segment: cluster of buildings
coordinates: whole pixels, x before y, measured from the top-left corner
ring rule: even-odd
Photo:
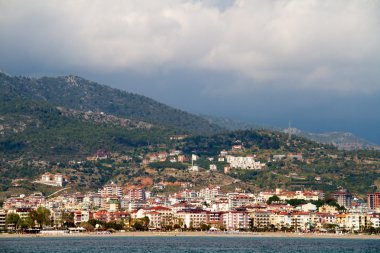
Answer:
[[[227,163],[229,163],[231,168],[237,168],[249,170],[260,170],[264,168],[266,166],[265,163],[261,163],[260,161],[256,161],[254,156],[245,156],[247,157],[237,156],[227,155],[226,158]]]
[[[231,152],[232,153],[236,152],[241,145],[235,145],[230,152],[223,150],[217,158],[217,162],[226,162],[230,165],[224,168],[224,173],[229,173],[230,169],[258,170],[262,169],[267,165],[258,161],[254,155],[242,156],[237,156],[229,154]],[[199,171],[199,168],[194,162],[198,160],[199,157],[193,154],[191,157],[187,157],[178,150],[172,150],[169,152],[164,152],[150,153],[143,159],[142,164],[147,164],[155,162],[164,162],[168,161],[173,163],[178,162],[178,163],[191,162],[191,166],[189,168],[190,171]],[[216,164],[210,164],[209,171],[217,171],[217,167]],[[206,158],[211,162],[215,161],[213,157]]]
[[[180,228],[201,228],[205,225],[214,229],[229,230],[270,229],[304,231],[312,229],[325,230],[332,227],[336,229],[355,231],[370,227],[380,228],[380,210],[380,193],[368,194],[368,203],[353,201],[351,193],[344,191],[333,194],[340,205],[347,208],[344,212],[340,211],[334,206],[324,205],[318,208],[313,203],[308,203],[294,207],[284,201],[293,199],[304,200],[310,202],[324,199],[324,194],[320,191],[286,191],[279,189],[256,194],[239,191],[224,193],[219,186],[203,188],[199,190],[185,189],[170,195],[154,195],[150,192],[143,189],[133,187],[127,188],[111,183],[94,192],[85,194],[79,193],[48,198],[40,194],[24,195],[8,198],[4,203],[3,208],[0,212],[0,230],[5,228],[5,216],[10,213],[17,213],[22,217],[26,217],[31,210],[44,206],[50,210],[54,226],[58,227],[62,225],[62,213],[72,213],[74,222],[77,226],[92,219],[108,222],[123,222],[127,226],[132,220],[147,217],[149,218],[149,229]],[[276,195],[280,200],[269,204],[268,199]]]

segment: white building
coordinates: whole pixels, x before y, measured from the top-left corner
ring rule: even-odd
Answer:
[[[178,211],[176,215],[176,216],[182,220],[184,225],[188,228],[199,228],[201,224],[207,224],[208,222],[208,212],[204,210],[198,209],[192,209],[188,210],[184,209],[185,210]]]
[[[254,157],[249,156],[245,157],[240,157],[242,156],[237,157],[229,155],[226,156],[227,163],[229,163],[232,168],[237,168],[251,170],[260,170],[266,165],[256,160],[255,161]]]
[[[35,181],[35,182],[47,185],[53,186],[57,186],[62,187],[64,183],[64,179],[62,174],[56,173],[58,174],[46,173],[41,176],[41,180],[39,181]]]
[[[209,169],[211,171],[217,171],[217,166],[214,164],[210,164]]]
[[[199,193],[199,197],[204,199],[206,201],[210,201],[214,200],[216,196],[222,195],[222,192],[220,187],[218,186],[214,187],[210,187],[212,188],[207,187],[200,190]]]
[[[227,194],[229,210],[232,210],[236,208],[241,207],[253,205],[257,203],[257,199],[256,199],[255,195],[251,194],[243,194],[233,193],[229,193]]]

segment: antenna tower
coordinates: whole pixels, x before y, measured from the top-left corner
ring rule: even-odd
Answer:
[[[289,119],[288,130],[288,142],[289,144],[292,136],[291,124],[291,122]]]

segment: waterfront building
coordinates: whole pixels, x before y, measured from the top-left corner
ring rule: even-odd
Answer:
[[[241,230],[241,229],[245,230],[249,229],[249,225],[250,219],[249,213],[245,211],[227,211],[229,212],[225,212],[222,214],[222,218],[223,226],[228,230]]]
[[[208,211],[206,211],[202,209],[184,209],[182,210],[177,212],[176,216],[182,220],[184,225],[188,228],[198,228],[203,224],[207,224],[208,222]]]
[[[258,210],[251,213],[251,216],[253,227],[260,228],[265,228],[269,227],[270,223],[270,212],[262,210]]]
[[[6,212],[4,210],[0,210],[0,231],[2,231],[6,230]]]

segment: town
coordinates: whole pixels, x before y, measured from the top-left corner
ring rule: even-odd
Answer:
[[[95,192],[68,194],[57,194],[57,196],[44,196],[40,193],[35,193],[28,196],[23,195],[8,198],[3,204],[3,208],[0,212],[0,230],[11,232],[21,231],[26,232],[55,233],[66,231],[74,232],[95,231],[134,231],[139,230],[170,231],[174,230],[189,231],[197,230],[208,231],[266,231],[344,233],[370,232],[375,233],[380,231],[380,192],[368,194],[367,202],[353,198],[352,194],[344,190],[336,192],[327,198],[322,191],[289,191],[278,189],[256,193],[249,193],[236,188],[234,192],[222,192],[220,186],[211,186],[195,191],[183,184],[183,189],[173,194],[165,195],[155,194],[142,188],[130,187],[123,187],[112,182]]]
[[[96,191],[70,191],[70,183],[76,176],[70,176],[61,169],[54,172],[46,172],[34,180],[34,184],[55,187],[55,192],[47,195],[39,192],[9,196],[4,202],[0,214],[0,232],[44,233],[136,231],[210,231],[214,233],[231,232],[267,232],[271,231],[294,232],[343,233],[380,233],[380,192],[368,193],[366,200],[343,188],[327,193],[321,190],[290,190],[279,187],[269,190],[252,191],[239,187],[239,179],[230,182],[234,189],[222,187],[226,184],[211,183],[206,186],[196,185],[199,181],[179,181],[171,175],[166,182],[158,182],[147,177],[143,178],[137,184],[116,182],[111,180]],[[146,153],[140,162],[140,166],[144,166],[149,170],[156,167],[188,166],[181,169],[187,177],[196,176],[205,173],[202,177],[211,177],[216,174],[233,175],[238,171],[266,171],[269,162],[283,162],[287,160],[292,163],[298,163],[305,160],[302,153],[290,153],[270,156],[267,163],[259,161],[256,155],[241,156],[243,145],[233,145],[229,151],[223,150],[215,157],[200,157],[194,154],[188,156],[177,150]],[[69,166],[80,166],[85,163],[92,165],[117,162],[121,160],[130,162],[134,158],[112,154],[104,150],[98,150],[94,156],[88,156],[85,161],[70,161]],[[18,184],[25,179],[15,179],[14,184]],[[175,189],[175,191],[165,191],[165,187]],[[321,181],[321,177],[314,177],[315,182]],[[209,168],[202,168],[198,164],[205,165]],[[303,179],[294,173],[293,177]],[[202,159],[208,163],[202,163]],[[144,179],[147,183],[143,184]]]

